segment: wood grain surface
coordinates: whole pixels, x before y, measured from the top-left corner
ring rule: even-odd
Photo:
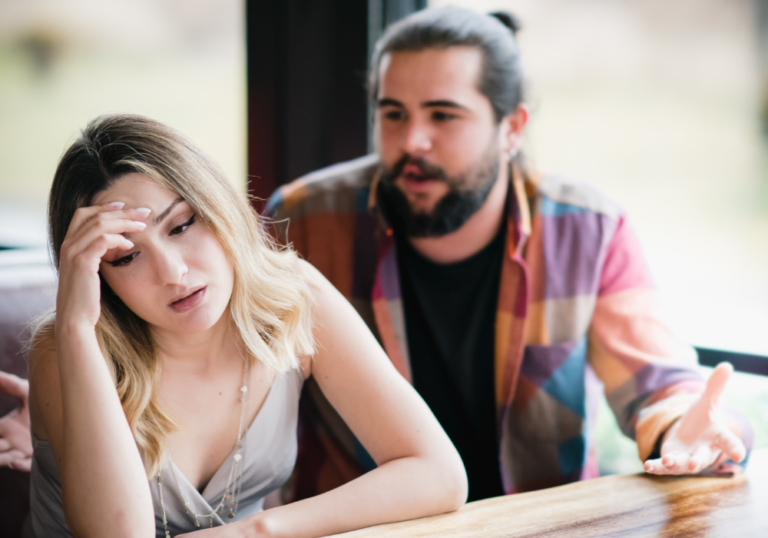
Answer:
[[[644,474],[609,476],[540,491],[484,500],[468,504],[457,512],[415,520],[378,526],[339,535],[345,538],[402,538],[432,536],[461,537],[558,538],[585,537],[663,537],[667,538],[698,537],[768,537],[768,449],[753,451],[745,474],[731,478],[686,477],[657,477]]]

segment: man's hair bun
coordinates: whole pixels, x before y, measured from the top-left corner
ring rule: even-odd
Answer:
[[[512,32],[512,34],[516,36],[517,32],[521,29],[522,25],[518,17],[512,13],[508,11],[501,10],[489,13],[489,16],[496,18],[498,20]]]

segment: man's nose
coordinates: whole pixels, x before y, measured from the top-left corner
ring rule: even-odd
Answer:
[[[432,143],[430,131],[428,125],[416,118],[408,121],[404,135],[403,142],[403,152],[411,155],[418,156],[429,152],[432,148]]]

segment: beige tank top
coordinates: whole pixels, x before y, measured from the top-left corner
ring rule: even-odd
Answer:
[[[297,427],[299,399],[303,383],[303,376],[300,370],[293,370],[276,379],[261,408],[246,432],[245,466],[238,512],[233,520],[217,516],[213,517],[213,527],[243,519],[263,510],[264,497],[284,484],[291,475],[297,455]],[[31,499],[30,508],[33,533],[36,538],[72,538],[64,517],[59,474],[49,443],[33,438],[34,453],[31,475]],[[197,514],[208,513],[221,501],[233,461],[234,451],[216,472],[202,492],[198,491],[176,467],[177,486],[169,463],[162,468],[163,498],[169,530],[172,536],[197,530],[193,517],[186,513],[179,486],[184,489],[184,495]],[[153,479],[149,482],[153,498],[157,538],[165,536],[157,482]],[[208,517],[200,521],[206,527],[211,523]]]

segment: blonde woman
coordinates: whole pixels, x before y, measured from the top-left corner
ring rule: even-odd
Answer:
[[[274,246],[248,201],[190,141],[166,126],[143,117],[120,115],[97,118],[65,153],[56,171],[49,202],[50,238],[60,281],[55,314],[38,327],[30,358],[30,407],[34,449],[32,476],[32,520],[35,536],[193,536],[208,537],[320,536],[381,523],[455,510],[466,499],[466,478],[457,453],[422,400],[397,373],[357,313],[321,275],[291,252]],[[296,457],[296,424],[300,389],[310,374],[377,463],[376,469],[329,493],[263,512],[263,497],[288,480]]]

